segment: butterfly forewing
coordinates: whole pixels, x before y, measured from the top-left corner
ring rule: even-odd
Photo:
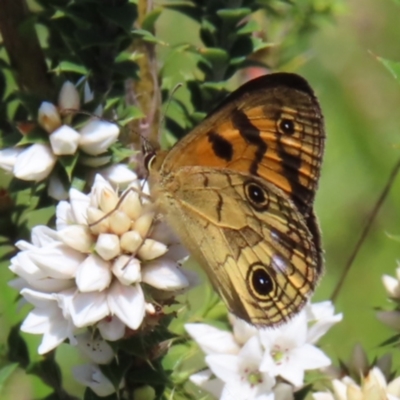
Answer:
[[[302,214],[307,215],[311,212],[320,173],[320,168],[323,154],[325,135],[322,114],[317,100],[312,90],[304,79],[294,74],[280,73],[263,76],[247,83],[230,96],[204,121],[172,149],[163,166],[166,172],[172,170],[177,166],[192,165],[202,165],[230,169],[262,177],[284,191],[291,199]]]

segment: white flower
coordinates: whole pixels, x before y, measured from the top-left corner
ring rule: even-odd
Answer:
[[[25,149],[21,148],[16,147],[18,148],[11,148],[0,150],[0,168],[6,171],[7,172],[12,172],[15,164],[20,153]]]
[[[272,388],[275,383],[275,379],[267,372],[260,372],[260,364],[262,360],[262,350],[261,345],[257,336],[253,336],[249,340],[241,349],[237,355],[221,354],[217,354],[207,355],[205,360],[211,370],[219,379],[225,383],[220,399],[222,400],[235,399],[260,399],[262,395],[272,394]]]
[[[79,132],[69,125],[73,119],[67,110],[79,110],[80,106],[79,94],[74,85],[68,81],[63,84],[59,96],[58,106],[48,102],[42,102],[38,111],[38,124],[49,134],[47,143],[35,143],[24,148],[10,148],[0,150],[0,168],[8,172],[12,172],[14,176],[22,180],[31,181],[41,181],[49,177],[59,157],[75,155],[79,147],[88,155],[80,157],[80,163],[96,169],[110,162],[112,156],[92,157],[106,152],[111,145],[116,142],[119,134],[119,128],[115,123],[99,120],[90,120],[83,126]],[[119,188],[126,187],[137,176],[126,167],[122,166],[107,167],[104,171],[105,176],[109,175],[114,185]],[[57,200],[65,199],[65,193],[58,178],[56,169],[48,188],[48,194]]]
[[[56,158],[48,145],[36,143],[23,150],[18,156],[14,165],[13,172],[16,177],[22,180],[33,181],[41,181],[49,176],[56,162]]]
[[[400,299],[400,268],[399,266],[396,270],[396,278],[393,277],[388,275],[383,275],[382,280],[386,290],[389,297],[395,299]]]
[[[69,81],[66,81],[61,88],[59,95],[58,101],[58,105],[61,113],[67,110],[80,110],[80,99],[79,94],[75,87],[73,83]]]
[[[57,175],[53,173],[51,175],[49,180],[48,191],[49,196],[59,201],[62,200],[66,200],[68,197],[68,192],[65,188],[63,184]]]
[[[206,354],[239,354],[240,348],[231,332],[222,330],[206,324],[198,323],[185,324],[185,329]]]
[[[51,134],[49,138],[52,150],[55,155],[74,155],[77,149],[80,137],[80,134],[75,130],[67,125],[62,125]]]
[[[334,315],[334,308],[333,304],[329,301],[319,302],[321,303],[306,304],[305,311],[307,315],[307,320],[313,324],[308,328],[307,337],[307,342],[312,344],[317,342],[331,327],[342,320],[343,316],[342,313]]]
[[[333,393],[329,392],[318,392],[313,394],[314,400],[373,400],[377,399],[388,400],[400,400],[400,376],[389,383],[388,383],[379,368],[375,367],[369,371],[367,376],[362,380],[361,387],[354,380],[347,376],[346,376],[340,380],[336,379],[332,381]]]
[[[49,305],[49,311],[41,310],[46,319],[41,330],[33,329],[32,324],[24,325],[25,331],[44,335],[42,349],[51,350],[73,332],[79,329],[95,325],[106,340],[119,340],[125,333],[126,328],[135,330],[140,327],[151,303],[146,305],[145,297],[141,284],[145,283],[164,295],[159,298],[171,298],[183,288],[189,287],[190,283],[186,275],[178,266],[177,260],[169,251],[169,241],[161,243],[152,238],[152,227],[155,214],[148,211],[148,199],[145,204],[136,189],[140,184],[135,182],[122,199],[109,183],[97,174],[91,194],[86,195],[72,188],[70,192],[70,202],[60,201],[56,211],[56,231],[46,227],[35,227],[32,233],[32,243],[21,241],[17,243],[20,252],[12,259],[10,269],[23,279],[17,283],[19,288],[23,287],[22,294],[29,290],[37,291],[37,296],[43,295]],[[63,325],[71,326],[56,340],[49,340],[50,331],[55,328],[48,316],[57,312],[57,319],[63,319]],[[132,251],[123,250],[122,240],[130,232],[139,238]],[[157,221],[157,231],[169,229]],[[30,303],[33,296],[26,297]],[[174,236],[166,234],[171,239],[175,240]]]
[[[104,397],[108,396],[115,392],[115,388],[109,379],[103,374],[98,366],[93,364],[87,364],[73,367],[72,372],[75,379],[83,385],[88,387],[95,392],[97,396]],[[120,387],[123,387],[123,383],[122,381]]]
[[[98,172],[115,187],[120,189],[124,189],[130,184],[137,179],[137,175],[125,164],[116,164],[109,167],[103,169]]]
[[[116,124],[101,120],[93,120],[86,124],[80,131],[80,136],[79,147],[85,152],[90,155],[98,155],[105,152],[112,144],[116,142],[119,134],[119,128]]]
[[[56,347],[68,338],[72,339],[73,333],[73,327],[69,319],[58,306],[56,298],[51,294],[43,293],[24,288],[21,293],[27,301],[36,306],[28,315],[21,326],[21,331],[33,334],[43,334],[43,338],[38,350],[38,354],[44,354]]]
[[[91,362],[101,365],[110,363],[115,356],[114,352],[110,345],[106,341],[101,338],[94,336],[93,333],[87,332],[75,336],[77,347],[82,354],[89,358]]]
[[[305,370],[315,369],[327,366],[331,364],[330,360],[321,350],[307,342],[307,320],[305,311],[303,311],[286,324],[278,329],[264,329],[260,331],[261,342],[266,350],[260,368],[263,371],[267,371],[273,376],[281,376],[295,386],[299,386],[303,384],[304,374]]]
[[[205,358],[209,368],[191,376],[189,380],[218,398],[231,399],[236,398],[266,400],[294,400],[293,386],[302,386],[305,371],[330,365],[330,360],[323,352],[313,345],[332,325],[341,320],[342,316],[334,314],[334,308],[329,301],[306,306],[300,314],[287,323],[277,328],[259,329],[232,315],[228,316],[233,327],[233,332],[222,330],[206,324],[194,323],[186,324],[185,328],[207,356]],[[280,382],[273,387],[273,382],[278,375],[292,384]],[[240,357],[241,354],[245,354],[249,363],[245,365]],[[267,381],[269,390],[262,386]],[[253,386],[249,389],[248,382],[252,382]],[[246,366],[243,370],[239,365]]]

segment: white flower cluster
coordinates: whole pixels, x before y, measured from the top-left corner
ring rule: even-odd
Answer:
[[[0,168],[11,173],[19,179],[27,181],[40,181],[49,177],[57,161],[57,157],[74,155],[79,149],[88,155],[80,158],[80,162],[93,167],[98,167],[109,162],[111,157],[93,157],[105,153],[111,145],[117,141],[120,131],[116,124],[96,118],[91,119],[78,131],[68,125],[69,113],[80,110],[80,101],[79,94],[74,85],[67,81],[62,87],[60,92],[57,106],[49,102],[43,102],[38,111],[38,123],[49,135],[49,143],[35,143],[25,147],[16,147],[0,150]],[[53,182],[53,186],[57,184]]]
[[[38,353],[43,354],[53,349],[69,337],[70,343],[76,343],[74,335],[79,329],[95,326],[104,339],[114,341],[124,337],[127,328],[135,330],[140,327],[146,314],[155,314],[155,307],[149,299],[172,297],[179,291],[189,287],[192,277],[179,267],[178,261],[186,256],[186,252],[165,224],[157,219],[142,183],[137,180],[120,196],[105,179],[97,175],[90,194],[86,195],[75,189],[70,189],[70,201],[61,201],[56,208],[56,230],[43,226],[37,226],[32,230],[31,243],[22,240],[15,244],[20,251],[11,261],[10,269],[19,276],[11,283],[34,308],[25,319],[21,327],[24,332],[44,335]],[[142,284],[147,284],[146,301]]]
[[[395,301],[400,302],[400,265],[396,270],[396,278],[388,275],[383,275],[382,280],[388,296],[391,300]],[[391,328],[397,331],[400,331],[400,312],[399,308],[394,310],[386,311],[378,311],[377,316],[379,320]]]
[[[361,386],[360,386],[351,378],[347,376],[341,379],[334,379],[332,382],[333,392],[319,392],[313,394],[314,400],[400,400],[400,376],[389,383],[387,383],[385,377],[379,368],[375,367],[369,371],[367,376],[363,380]]]
[[[334,315],[334,307],[329,301],[320,303],[309,305],[289,322],[277,328],[263,329],[258,329],[237,318],[231,317],[231,322],[233,326],[233,334],[202,323],[185,324],[186,330],[206,354],[205,361],[209,368],[191,376],[191,381],[221,400],[245,399],[250,400],[286,400],[293,399],[293,391],[304,384],[304,371],[325,367],[331,364],[330,359],[319,349],[314,345],[319,338],[326,333],[328,329],[342,319],[342,314]]]

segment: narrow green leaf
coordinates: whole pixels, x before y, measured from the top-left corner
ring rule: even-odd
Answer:
[[[125,147],[120,143],[119,144],[115,144],[110,147],[109,150],[110,150],[112,154],[111,161],[112,164],[116,164],[128,159],[129,158],[136,154],[136,151],[133,150],[129,148]]]
[[[162,41],[146,30],[142,29],[137,29],[132,31],[132,34],[140,38],[144,41],[151,43],[156,43],[162,45],[166,45],[168,44]]]
[[[216,12],[219,17],[226,23],[233,25],[237,24],[239,21],[251,14],[251,9],[247,8],[236,8],[232,9],[225,9],[219,10]]]
[[[154,9],[146,15],[144,20],[142,23],[142,29],[153,32],[154,30],[154,26],[156,22],[160,16],[162,11],[161,7]]]
[[[69,179],[71,181],[74,169],[77,163],[79,157],[79,153],[77,151],[74,155],[68,156],[62,156],[58,158],[59,161],[65,171],[66,172]]]
[[[72,72],[77,73],[83,75],[87,75],[88,71],[86,67],[80,64],[75,63],[68,61],[61,61],[58,65],[57,67],[52,70],[53,71],[57,73],[68,72]]]
[[[12,363],[0,369],[0,396],[4,386],[4,385],[9,378],[16,369],[18,367],[18,363]]]
[[[378,61],[379,61],[386,67],[396,80],[400,82],[400,62],[397,62],[385,59],[381,57],[376,57]]]
[[[134,120],[145,117],[144,116],[144,115],[140,109],[134,106],[127,106],[120,115],[118,120],[118,124],[122,126],[124,126],[131,121]]]

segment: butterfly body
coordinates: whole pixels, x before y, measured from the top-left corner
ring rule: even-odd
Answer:
[[[249,82],[230,95],[211,115],[167,152],[158,153],[149,170],[150,188],[158,206],[189,251],[205,270],[214,286],[231,311],[239,317],[257,326],[273,326],[283,322],[299,311],[314,289],[322,270],[322,260],[319,233],[312,207],[319,175],[324,140],[323,121],[317,100],[305,80],[294,74],[271,74]]]

